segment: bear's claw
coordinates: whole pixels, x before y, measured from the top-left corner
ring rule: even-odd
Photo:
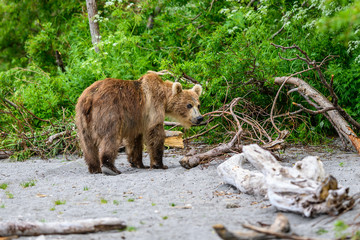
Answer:
[[[115,168],[115,167],[111,169],[106,166],[102,166],[101,169],[103,174],[108,175],[112,175],[112,176],[116,175],[121,174],[121,172]]]

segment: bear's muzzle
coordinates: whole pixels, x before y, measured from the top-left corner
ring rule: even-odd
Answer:
[[[204,119],[203,116],[200,116],[196,118],[196,123],[197,125],[201,123]]]

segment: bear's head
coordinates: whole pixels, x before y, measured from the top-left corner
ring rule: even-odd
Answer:
[[[200,96],[202,91],[202,87],[198,84],[197,84],[191,89],[186,90],[182,89],[181,83],[176,82],[172,84],[172,92],[170,97],[167,102],[166,115],[178,121],[182,126],[189,129],[193,125],[197,125],[204,121],[199,109],[200,107],[199,95]]]

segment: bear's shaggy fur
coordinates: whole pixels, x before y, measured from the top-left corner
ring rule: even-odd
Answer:
[[[142,160],[143,140],[147,146],[150,157],[150,168],[167,168],[162,161],[165,135],[163,125],[164,120],[166,115],[177,120],[186,128],[200,123],[203,119],[199,111],[199,99],[202,89],[200,85],[195,85],[191,90],[183,90],[180,84],[162,80],[157,74],[152,73],[145,75],[138,80],[128,81],[108,78],[94,83],[85,90],[79,98],[76,107],[76,122],[82,150],[90,173],[101,173],[113,175],[121,173],[114,165],[118,149],[121,143],[125,144],[129,162],[133,167],[144,168]]]

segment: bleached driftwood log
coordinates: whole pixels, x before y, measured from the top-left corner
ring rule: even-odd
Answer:
[[[253,145],[243,146],[243,153],[238,156],[234,156],[219,166],[218,171],[219,175],[223,177],[224,181],[235,186],[246,193],[264,194],[266,192],[270,202],[273,206],[279,210],[300,213],[307,217],[323,213],[337,215],[343,211],[352,208],[355,201],[348,195],[349,189],[337,185],[337,181],[334,177],[325,174],[322,163],[318,158],[310,156],[305,158],[301,161],[297,162],[293,168],[283,167],[270,152],[263,149],[254,143]],[[250,171],[242,167],[244,159],[248,160],[258,171]]]
[[[34,222],[0,222],[0,236],[35,236],[42,235],[65,234],[72,234],[89,233],[102,231],[115,230],[121,230],[126,228],[125,223],[117,218],[101,218],[97,219],[93,219],[81,220],[70,222],[54,222],[50,223]]]
[[[319,109],[335,109],[334,105],[324,96],[319,92],[313,88],[307,83],[300,78],[290,77],[291,78],[285,77],[275,77],[275,84],[281,85],[285,80],[287,84],[291,84],[297,87],[296,90],[306,97],[315,101],[318,105]],[[342,117],[338,110],[330,110],[322,113],[332,124],[338,133],[341,138],[347,139],[347,141],[351,142],[355,149],[360,155],[360,140],[351,128],[347,121]]]
[[[244,163],[247,161],[243,153],[239,154],[236,154],[218,166],[217,170],[218,174],[222,177],[225,183],[232,185],[238,188],[241,192],[253,195],[253,194],[258,195],[266,195],[267,191],[267,188],[265,184],[265,177],[261,172],[257,171],[252,171],[244,168]]]

